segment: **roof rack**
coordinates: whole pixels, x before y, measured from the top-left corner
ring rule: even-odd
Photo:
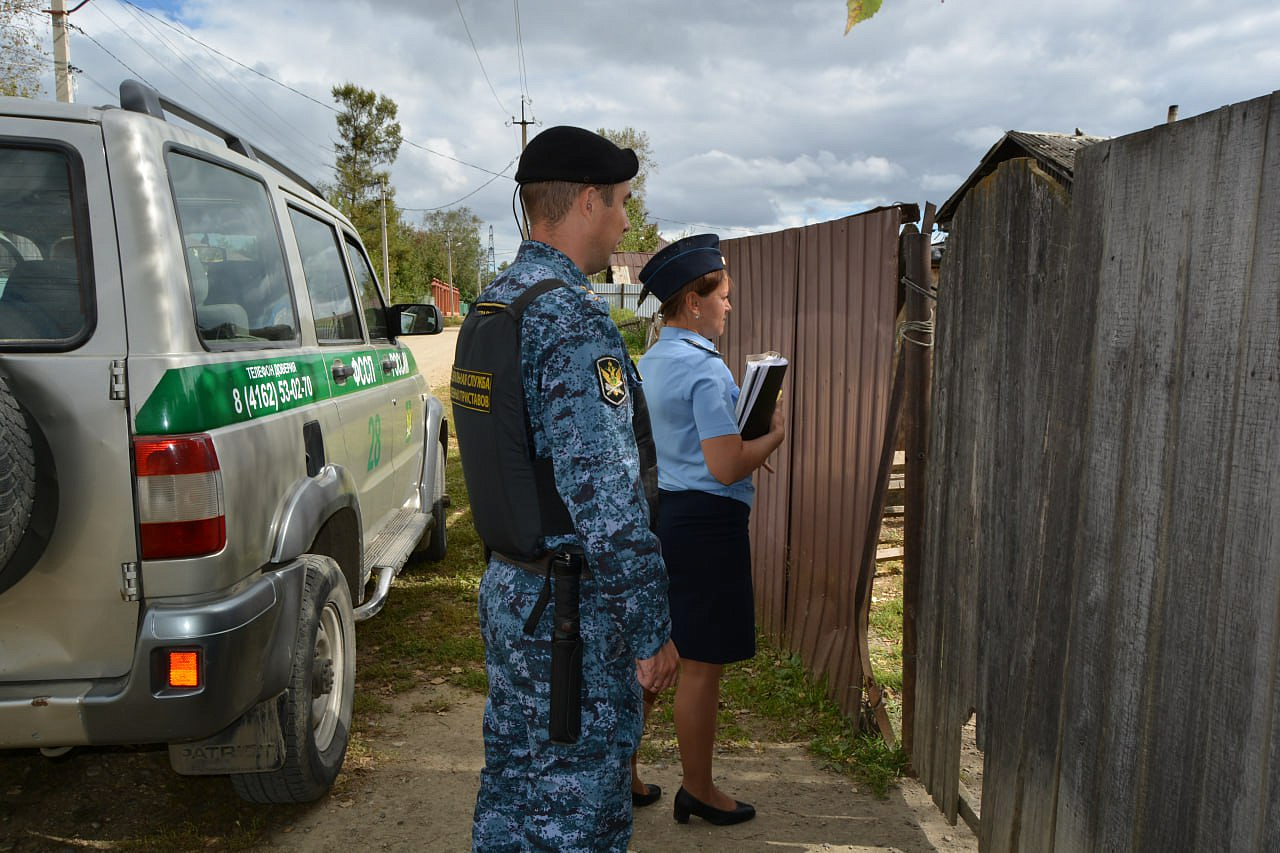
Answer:
[[[266,163],[317,195],[324,196],[315,185],[281,162],[253,146],[240,136],[222,127],[215,122],[169,99],[152,87],[131,78],[120,82],[120,104],[123,109],[148,115],[164,121],[167,112],[202,129],[220,139],[232,150],[253,160]]]

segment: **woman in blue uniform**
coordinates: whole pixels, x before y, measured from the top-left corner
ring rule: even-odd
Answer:
[[[674,818],[683,824],[693,814],[720,826],[752,819],[755,809],[721,791],[712,780],[712,761],[723,664],[749,659],[755,655],[755,632],[748,521],[754,493],[751,475],[782,442],[786,430],[781,406],[776,409],[769,433],[744,442],[736,425],[735,407],[739,389],[713,341],[724,333],[732,285],[715,234],[689,236],[668,246],[654,256],[640,274],[644,289],[662,300],[660,338],[639,361],[658,455],[659,487],[658,533],[668,571],[672,634],[681,661],[674,712],[684,780],[674,800]]]

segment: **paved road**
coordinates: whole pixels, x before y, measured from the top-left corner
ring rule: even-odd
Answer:
[[[407,336],[401,339],[413,353],[419,369],[437,397],[446,392],[459,330],[459,326],[447,326],[440,334],[427,336]]]

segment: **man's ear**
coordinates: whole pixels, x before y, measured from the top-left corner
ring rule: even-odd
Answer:
[[[582,211],[589,215],[601,201],[599,193],[596,187],[588,185],[579,196],[578,203]]]

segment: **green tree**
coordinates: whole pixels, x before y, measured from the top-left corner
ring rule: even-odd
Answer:
[[[626,126],[623,130],[598,129],[599,133],[623,148],[631,148],[636,152],[639,162],[639,171],[631,183],[632,195],[625,205],[631,227],[618,247],[618,251],[631,252],[652,252],[657,250],[660,241],[658,225],[650,221],[645,202],[645,186],[648,175],[657,168],[652,157],[647,133]]]
[[[435,263],[436,277],[450,282],[450,263],[452,266],[452,284],[458,287],[464,300],[472,300],[490,277],[485,268],[486,256],[479,235],[483,221],[465,206],[448,210],[434,211],[427,215],[424,222]]]
[[[389,264],[392,268],[392,282],[384,283],[395,299],[395,263],[402,227],[389,174],[383,167],[395,162],[402,140],[401,127],[397,120],[398,108],[394,100],[350,83],[332,88],[332,95],[341,108],[336,119],[339,138],[335,143],[335,184],[329,188],[330,201],[352,221],[366,247],[375,259],[381,260],[383,206],[385,202]]]
[[[43,70],[49,66],[48,55],[45,51],[41,33],[47,19],[43,11],[46,4],[41,0],[0,0],[0,96],[35,97],[41,93],[40,77]]]

